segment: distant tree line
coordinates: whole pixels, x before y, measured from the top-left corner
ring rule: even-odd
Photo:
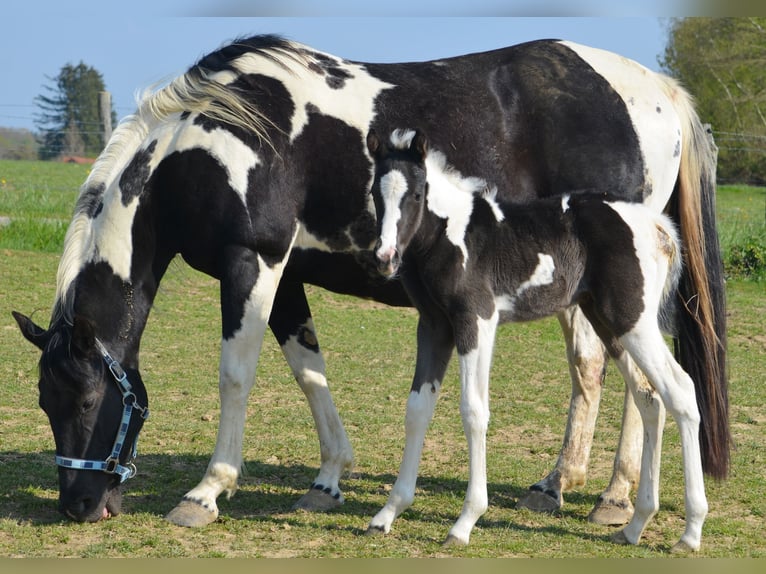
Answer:
[[[703,122],[711,124],[716,142],[719,148],[718,163],[718,177],[720,182],[736,182],[766,185],[766,18],[748,17],[744,18],[687,18],[671,20],[667,45],[660,64],[664,72],[679,79],[695,98],[698,110]]]
[[[17,160],[33,160],[38,159],[38,144],[35,138],[35,134],[27,129],[8,128],[0,127],[0,159]]]

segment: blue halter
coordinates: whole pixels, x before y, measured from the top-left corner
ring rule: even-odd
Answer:
[[[136,403],[136,397],[124,371],[119,362],[112,358],[100,341],[96,338],[96,345],[118,386],[123,398],[123,413],[120,425],[110,456],[105,461],[96,461],[72,458],[56,455],[55,460],[57,465],[68,468],[87,470],[99,470],[111,474],[119,474],[121,483],[136,475],[136,468],[133,462],[137,453],[136,449],[138,434],[133,444],[130,459],[125,466],[120,464],[119,459],[125,440],[134,409],[139,412],[142,419],[146,420],[149,415],[149,407],[142,407]]]

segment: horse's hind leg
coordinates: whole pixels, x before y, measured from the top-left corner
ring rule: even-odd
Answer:
[[[643,420],[645,440],[634,516],[628,525],[615,537],[616,541],[637,544],[645,527],[659,507],[659,473],[662,432],[664,421],[664,406],[670,412],[679,428],[683,461],[685,490],[686,528],[679,542],[673,547],[674,551],[697,550],[700,546],[702,526],[708,509],[705,493],[698,434],[700,419],[692,380],[675,360],[656,327],[635,330],[619,339],[635,362],[646,375],[654,388],[654,392],[638,388],[633,388],[635,399]]]
[[[302,284],[283,280],[278,289],[270,317],[269,324],[298,383],[308,400],[318,433],[321,460],[319,472],[309,490],[295,503],[294,508],[311,511],[329,510],[342,504],[344,500],[339,484],[342,473],[351,470],[353,463],[353,451],[330,393],[326,378],[325,363],[319,346],[304,289]]]
[[[216,446],[203,478],[197,486],[185,494],[183,500],[166,516],[166,520],[182,526],[197,527],[212,523],[218,516],[217,497],[224,492],[230,497],[235,492],[242,461],[242,450],[248,395],[254,383],[257,364],[274,297],[283,266],[268,267],[258,255],[246,249],[234,249],[227,254],[227,276],[221,279],[221,300],[223,332],[219,373],[219,388],[221,411]]]
[[[603,345],[579,307],[573,306],[558,316],[565,338],[572,382],[572,393],[566,430],[563,443],[555,468],[544,478],[530,487],[529,492],[518,501],[518,507],[544,512],[556,511],[563,503],[563,493],[585,484],[588,464],[600,399],[606,364],[606,353]],[[589,517],[591,521],[604,524],[622,524],[628,521],[633,511],[629,496],[631,489],[637,480],[640,455],[640,423],[630,395],[626,390],[624,419],[611,482],[608,488],[599,498]]]

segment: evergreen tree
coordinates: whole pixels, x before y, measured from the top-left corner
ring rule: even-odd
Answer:
[[[104,146],[102,124],[99,111],[99,93],[105,90],[102,74],[81,62],[75,66],[68,64],[64,66],[56,77],[46,77],[53,83],[44,87],[47,93],[37,96],[35,100],[40,110],[35,120],[36,126],[40,132],[40,147],[39,154],[41,159],[50,159],[63,155],[98,155]],[[112,124],[116,123],[116,114],[112,108]]]

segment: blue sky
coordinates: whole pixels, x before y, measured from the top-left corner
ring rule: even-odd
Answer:
[[[662,3],[662,11],[650,0],[635,4],[589,0],[573,4],[558,0],[409,0],[389,0],[385,3],[355,0],[283,0],[276,2],[253,0],[133,0],[129,2],[95,2],[83,0],[59,1],[43,10],[38,0],[3,2],[0,12],[3,32],[0,36],[0,126],[34,128],[35,98],[66,63],[76,64],[81,61],[101,72],[119,118],[133,112],[136,92],[182,72],[204,54],[239,36],[260,33],[278,33],[324,51],[353,60],[382,62],[431,59],[496,48],[538,38],[562,38],[614,51],[656,70],[667,39],[667,17],[683,13],[677,5]],[[563,17],[538,17],[542,14],[567,14]]]

